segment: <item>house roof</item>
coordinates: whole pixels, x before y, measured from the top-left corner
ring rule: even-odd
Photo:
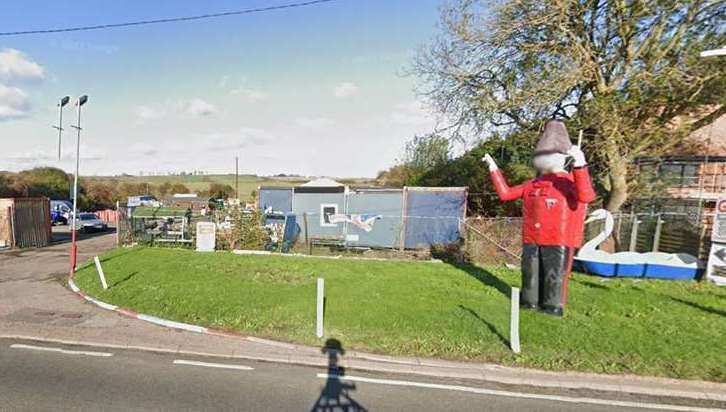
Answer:
[[[318,178],[301,185],[303,187],[340,187],[344,185],[332,179],[328,178]]]

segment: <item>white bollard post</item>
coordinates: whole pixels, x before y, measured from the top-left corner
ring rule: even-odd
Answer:
[[[317,278],[317,298],[316,335],[320,339],[323,335],[323,322],[324,300],[324,278]]]
[[[108,287],[102,267],[99,259],[98,256],[95,256],[94,259],[97,270],[98,273],[101,281],[102,286],[104,290],[108,289]]]
[[[519,288],[511,287],[511,306],[510,329],[510,342],[511,348],[515,354],[520,354],[519,323]]]

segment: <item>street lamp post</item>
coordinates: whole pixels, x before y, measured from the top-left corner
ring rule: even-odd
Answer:
[[[77,208],[78,186],[80,151],[81,121],[81,109],[88,99],[88,95],[81,95],[76,103],[77,109],[77,125],[73,126],[77,131],[76,160],[73,191],[73,210],[71,232],[72,237],[71,239],[70,262],[70,272],[71,274],[75,272],[77,259],[77,247],[76,243],[77,231]]]
[[[58,126],[54,126],[52,127],[58,130],[58,160],[62,159],[61,158],[61,143],[63,127],[62,123],[63,115],[63,108],[67,105],[70,100],[70,96],[65,96],[59,100],[58,107],[59,117],[58,122]]]

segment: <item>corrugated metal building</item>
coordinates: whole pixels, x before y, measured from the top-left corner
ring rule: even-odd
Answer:
[[[459,187],[443,188],[408,187],[400,189],[364,188],[351,188],[329,179],[318,179],[297,187],[259,187],[259,207],[269,213],[294,213],[300,228],[301,239],[328,240],[350,247],[416,249],[427,248],[434,244],[444,244],[458,241],[460,220],[465,218],[467,189]]]

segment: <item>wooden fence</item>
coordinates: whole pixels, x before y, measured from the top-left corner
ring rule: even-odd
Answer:
[[[3,242],[8,247],[44,247],[51,243],[52,237],[50,215],[50,204],[48,198],[9,198],[0,200],[0,247]]]

